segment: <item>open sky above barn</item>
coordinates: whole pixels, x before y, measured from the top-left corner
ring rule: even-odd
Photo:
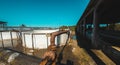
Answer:
[[[10,26],[18,26],[22,24],[25,24],[27,26],[32,26],[49,27],[58,27],[64,25],[68,26],[71,25],[76,25],[77,23],[84,11],[89,2],[89,0],[0,0],[0,21],[3,21],[8,22],[9,27]]]

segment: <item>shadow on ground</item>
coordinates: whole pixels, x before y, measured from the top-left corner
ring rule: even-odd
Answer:
[[[58,49],[58,54],[57,52],[58,57],[57,61],[57,65],[79,65],[78,58],[73,54],[72,50],[72,46],[68,45],[68,47],[67,45],[61,53],[62,48],[63,50],[63,45],[62,47]]]
[[[80,36],[77,41],[78,41],[78,46],[84,48],[87,52],[92,58],[96,63],[98,65],[105,65],[105,63],[100,59],[95,55],[97,54],[95,54],[90,50],[92,49],[96,49],[94,48],[93,48],[91,44],[91,40],[87,39],[83,37],[80,38]]]

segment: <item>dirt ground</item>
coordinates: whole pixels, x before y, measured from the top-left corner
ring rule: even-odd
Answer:
[[[62,53],[62,57],[61,54],[61,52],[64,46],[58,47],[57,50],[57,54],[58,60],[56,61],[60,61],[61,64],[59,65],[96,65],[96,64],[93,60],[83,48],[81,48],[77,45],[77,41],[75,40],[71,40],[71,42],[67,44],[67,45],[64,49]],[[41,58],[44,53],[46,50],[47,49],[35,49],[33,54],[32,52],[31,55],[35,54],[33,55],[40,58]],[[29,51],[30,50],[32,49],[26,49],[26,52],[23,53],[25,53]]]
[[[93,59],[84,48],[82,48],[78,45],[76,40],[75,39],[71,39],[70,41],[64,49],[61,55],[61,50],[62,50],[64,46],[61,46],[57,48],[57,57],[58,59],[56,60],[60,62],[59,65],[99,65],[101,64],[97,64],[95,61],[95,58],[93,61]],[[47,50],[45,49],[36,49],[32,50],[34,49],[29,49],[22,47],[21,41],[16,42],[19,44],[15,46],[17,47],[14,47],[13,49],[18,51],[23,52],[26,54],[38,57],[39,58],[41,58],[45,52]],[[104,63],[108,65],[116,65],[110,60],[109,59],[109,58],[104,55],[100,50],[92,50],[92,52],[94,52],[97,56],[98,54],[98,57],[102,60],[103,60]]]
[[[61,65],[96,65],[96,63],[94,61],[83,48],[81,48],[77,45],[77,41],[75,40],[71,40],[71,42],[67,44],[67,45],[64,49],[62,53],[62,56],[60,55],[61,51],[63,48],[63,46],[59,47],[57,50],[58,62],[60,60]],[[40,50],[37,50],[35,54],[37,57],[41,57],[44,53],[46,50],[41,50],[42,52],[41,54]]]
[[[69,50],[66,46],[66,49],[68,49],[70,52],[72,52],[70,53],[69,54],[66,50],[67,53],[66,54],[66,55],[70,55],[70,57],[67,58],[71,60],[74,62],[74,65],[96,65],[96,64],[92,58],[90,57],[86,51],[86,49],[85,51],[82,47],[81,49],[77,44],[77,41],[75,40],[70,40],[73,42],[69,43],[68,48],[70,46],[72,48],[70,49]],[[71,57],[71,54],[72,53],[72,55]]]

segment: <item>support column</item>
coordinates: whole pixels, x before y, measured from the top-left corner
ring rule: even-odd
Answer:
[[[83,36],[83,27],[84,29],[83,20],[81,23],[81,32]]]
[[[82,21],[80,23],[79,29],[80,27],[80,34],[83,34],[83,28],[82,30],[83,26]]]
[[[86,36],[86,19],[84,19],[83,24],[83,36]]]
[[[81,21],[77,24],[76,31],[78,34],[82,34],[82,21]]]
[[[12,31],[10,31],[11,42],[12,48],[14,48],[13,39]]]
[[[4,48],[4,42],[2,32],[0,32],[1,40],[2,44],[2,48]]]
[[[93,31],[92,29],[93,33],[92,40],[92,45],[94,48],[98,48],[98,40],[97,42],[98,38],[99,25],[98,15],[96,11],[96,9],[95,7],[93,14]]]
[[[34,50],[35,50],[34,46],[34,42],[33,35],[32,33],[32,47],[33,53],[32,51],[33,55],[35,55]]]
[[[109,24],[106,24],[106,29],[109,30]]]

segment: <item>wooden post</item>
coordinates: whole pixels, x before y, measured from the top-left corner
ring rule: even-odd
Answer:
[[[23,35],[24,39],[24,43],[25,47],[24,46],[24,51],[26,54],[26,43],[25,32]]]
[[[13,42],[12,31],[10,31],[11,41],[12,47],[14,48]]]
[[[84,19],[83,24],[83,36],[86,36],[86,19]]]
[[[84,26],[83,25],[83,20],[81,23],[81,30],[83,36],[83,30]]]
[[[93,12],[93,33],[92,42],[92,46],[95,48],[97,48],[98,44],[97,43],[98,36],[99,24],[98,15],[96,11],[96,7]]]
[[[2,47],[4,48],[3,36],[1,31],[1,37]]]
[[[79,33],[82,34],[82,23],[81,21],[79,25],[77,25],[78,27],[77,28],[77,32],[81,32]]]
[[[22,37],[22,31],[20,31],[19,34],[20,43],[23,44]]]
[[[20,40],[18,36],[18,32],[16,32],[17,42],[17,44],[19,44],[19,40]]]
[[[33,34],[32,35],[32,44],[33,54],[34,56],[34,45]]]
[[[46,33],[47,41],[47,48],[48,46],[48,39],[49,35],[50,34]]]
[[[109,24],[106,24],[106,29],[109,30]]]

